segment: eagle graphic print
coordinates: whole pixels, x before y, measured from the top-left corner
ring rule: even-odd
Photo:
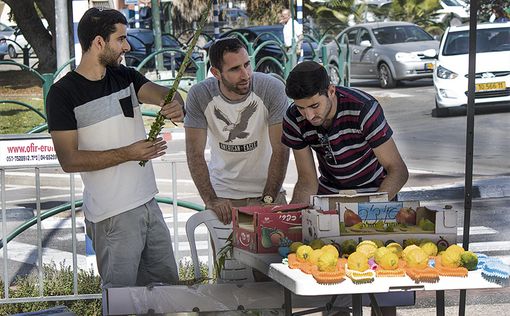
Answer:
[[[224,122],[226,124],[222,131],[229,131],[228,137],[225,142],[227,143],[231,142],[237,138],[244,139],[248,137],[250,133],[246,132],[246,131],[250,117],[254,114],[257,108],[257,104],[255,101],[251,101],[239,114],[235,121],[231,120],[228,116],[215,106],[214,109],[214,114],[216,118]]]

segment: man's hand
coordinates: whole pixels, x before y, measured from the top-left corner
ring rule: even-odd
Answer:
[[[126,157],[130,160],[136,161],[145,160],[150,160],[164,155],[167,148],[166,141],[159,137],[153,141],[141,140],[130,145],[125,148]]]
[[[168,119],[172,120],[174,122],[182,122],[184,118],[184,113],[182,105],[177,99],[178,98],[174,98],[170,103],[165,104],[163,99],[160,104],[161,108],[160,113],[165,117]]]
[[[219,220],[224,224],[228,224],[231,222],[232,218],[232,206],[231,202],[227,199],[218,198],[213,200],[208,203],[206,203],[206,209],[212,209],[217,215]]]

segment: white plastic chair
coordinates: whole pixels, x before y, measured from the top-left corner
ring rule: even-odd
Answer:
[[[210,239],[212,243],[215,254],[225,245],[228,238],[232,231],[232,223],[226,225],[219,221],[216,214],[211,210],[205,210],[194,214],[186,221],[186,234],[190,246],[192,262],[194,267],[195,278],[200,278],[201,277],[199,260],[195,240],[195,228],[202,224],[205,224],[210,234]],[[218,283],[240,283],[253,282],[253,278],[252,269],[236,260],[227,258],[225,261],[225,265],[218,278]]]

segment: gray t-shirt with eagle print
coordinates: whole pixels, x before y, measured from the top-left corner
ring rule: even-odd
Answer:
[[[269,126],[282,123],[283,116],[289,104],[283,83],[270,75],[254,72],[252,76],[251,92],[246,95],[242,100],[233,102],[224,97],[220,92],[218,79],[212,77],[195,85],[190,89],[186,102],[186,114],[184,122],[185,128],[194,128],[207,129],[208,141],[210,148],[210,159],[208,166],[212,185],[218,197],[236,199],[261,196],[268,176],[268,169],[272,151],[268,131]]]

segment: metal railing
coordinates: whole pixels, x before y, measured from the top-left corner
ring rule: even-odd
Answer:
[[[12,167],[0,166],[0,195],[2,214],[2,239],[0,243],[3,253],[3,264],[4,296],[0,300],[0,304],[51,301],[101,299],[102,294],[80,294],[78,288],[78,269],[76,209],[82,207],[82,201],[76,199],[76,189],[75,174],[69,174],[69,202],[50,209],[43,212],[41,208],[41,169],[49,168],[53,169],[61,167],[57,164],[51,164],[40,167],[22,167],[16,166]],[[44,284],[42,252],[42,221],[70,209],[71,213],[72,255],[73,285],[73,294],[69,295],[49,296],[44,296]],[[9,242],[34,225],[36,225],[37,233],[37,265],[39,292],[39,297],[9,297],[8,244]],[[18,172],[22,170],[33,170],[34,174],[35,198],[35,207],[36,215],[7,233],[7,218],[6,171]],[[204,210],[203,206],[195,203],[177,200],[177,164],[186,164],[186,159],[168,160],[154,161],[155,165],[164,164],[169,164],[171,172],[172,193],[170,197],[155,197],[159,203],[172,205],[174,254],[177,260],[183,257],[179,251],[178,206],[198,211]]]

